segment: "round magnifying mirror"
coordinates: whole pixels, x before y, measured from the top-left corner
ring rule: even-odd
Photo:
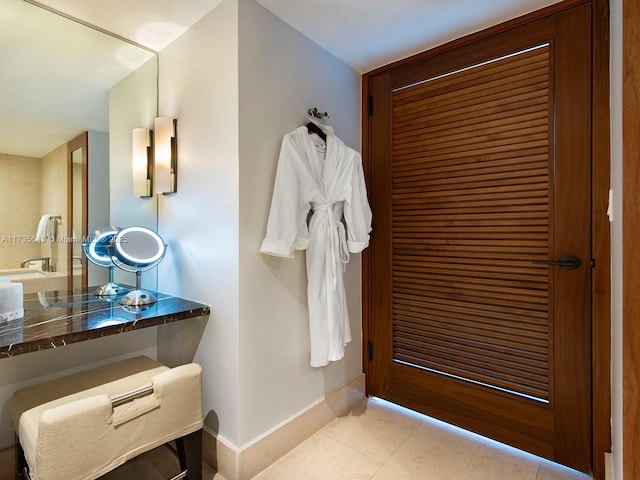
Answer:
[[[83,250],[88,260],[101,267],[108,267],[112,265],[112,260],[108,249],[113,238],[117,234],[120,229],[117,227],[112,226],[105,229],[96,230],[89,242],[83,244]]]
[[[154,295],[149,292],[142,291],[140,285],[141,272],[157,265],[164,257],[166,250],[166,245],[160,236],[152,230],[142,227],[128,227],[120,230],[111,240],[109,252],[114,263],[123,270],[136,273],[136,290],[130,292],[120,301],[124,305],[136,307],[154,303],[156,299]]]
[[[121,228],[112,226],[95,231],[90,241],[83,244],[83,251],[88,260],[99,267],[109,268],[109,282],[99,287],[94,291],[96,295],[102,297],[109,297],[116,296],[124,290],[122,286],[113,282],[113,276],[114,265],[109,250],[110,243]]]
[[[165,253],[166,247],[161,237],[155,232],[149,229],[142,227],[129,227],[121,229],[111,241],[112,253],[123,265],[123,269],[131,271],[144,270],[151,268],[159,263],[162,259]]]

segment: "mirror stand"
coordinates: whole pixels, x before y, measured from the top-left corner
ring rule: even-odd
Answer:
[[[153,294],[149,292],[145,292],[141,290],[141,270],[136,270],[136,289],[128,293],[121,299],[120,304],[129,307],[135,307],[146,306],[155,303],[157,300]]]
[[[114,282],[114,271],[115,267],[113,264],[109,266],[109,282],[101,286],[97,287],[95,291],[95,295],[101,297],[112,297],[116,296],[121,293],[126,289]]]

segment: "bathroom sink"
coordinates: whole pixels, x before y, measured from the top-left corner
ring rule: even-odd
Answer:
[[[39,270],[24,268],[21,269],[6,269],[0,270],[0,282],[5,281],[18,282],[23,284],[24,293],[34,293],[42,291],[63,290],[67,290],[67,278],[65,274],[57,272],[46,272]]]

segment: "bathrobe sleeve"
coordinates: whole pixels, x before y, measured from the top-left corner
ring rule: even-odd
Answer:
[[[369,246],[369,234],[371,231],[372,213],[368,201],[366,188],[360,154],[354,151],[353,164],[353,171],[351,181],[351,195],[349,195],[345,203],[344,216],[347,229],[347,245],[349,252],[356,253],[360,252]]]
[[[308,196],[309,188],[308,173],[303,160],[304,151],[296,140],[294,135],[290,133],[284,136],[279,157],[266,234],[260,248],[260,253],[289,258],[294,258],[294,250],[303,250],[307,248],[309,241],[309,233],[306,221],[307,215],[311,207]]]

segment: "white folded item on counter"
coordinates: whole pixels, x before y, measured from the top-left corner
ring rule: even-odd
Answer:
[[[0,282],[0,322],[21,318],[24,316],[23,299],[23,283]]]

